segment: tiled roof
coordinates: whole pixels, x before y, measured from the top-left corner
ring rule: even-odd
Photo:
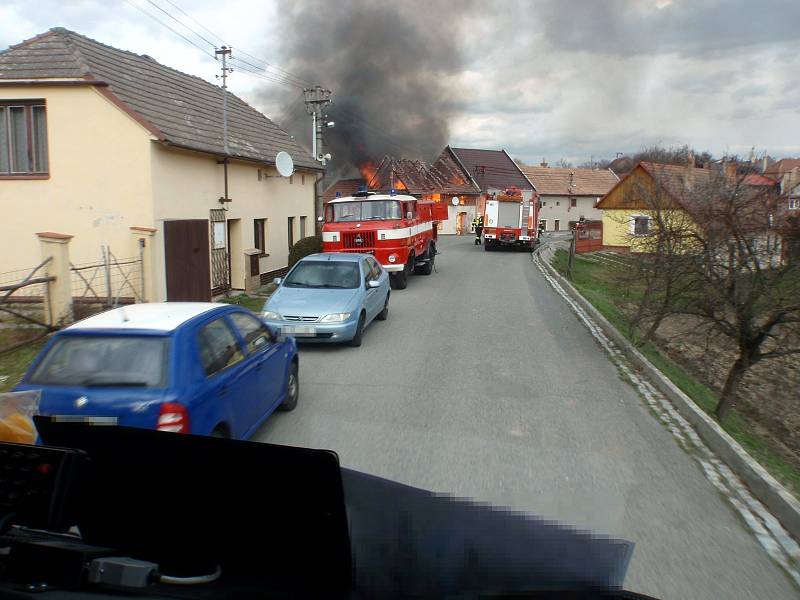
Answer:
[[[567,168],[558,168],[531,166],[522,166],[522,170],[535,187],[539,195],[603,196],[619,181],[618,177],[609,169]]]
[[[55,28],[43,34],[0,52],[0,79],[31,79],[76,78],[105,82],[112,94],[150,126],[151,131],[165,143],[218,155],[224,154],[222,117],[223,93],[221,89],[197,77],[180,72],[160,64],[150,57],[117,49],[63,28]],[[292,137],[259,112],[234,95],[228,94],[228,143],[231,156],[272,164],[278,151],[287,151],[293,158],[296,166],[315,169],[321,168]]]
[[[785,173],[796,167],[800,167],[800,159],[788,158],[777,161],[770,165],[765,169],[763,174],[774,179],[779,179]]]
[[[776,181],[768,177],[756,173],[752,173],[746,175],[743,180],[743,184],[750,186],[776,186]]]
[[[341,197],[350,196],[356,192],[357,192],[360,186],[365,185],[365,180],[362,178],[356,178],[352,179],[340,179],[334,183],[323,192],[323,203],[327,203],[337,197],[337,191]]]
[[[503,189],[511,187],[516,187],[522,190],[531,190],[532,186],[514,162],[504,150],[494,150],[455,148],[450,147],[452,151],[463,168],[468,172],[484,192],[489,188]]]
[[[475,187],[471,181],[466,181],[457,173],[451,173],[441,165],[433,166],[422,161],[403,158],[396,158],[386,156],[379,164],[370,186],[375,189],[387,190],[395,181],[395,187],[399,187],[396,182],[401,181],[410,194],[429,194],[462,195],[479,194],[480,190]]]

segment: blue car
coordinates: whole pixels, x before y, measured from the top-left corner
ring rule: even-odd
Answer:
[[[360,346],[365,328],[373,319],[384,320],[388,317],[390,292],[389,275],[372,255],[345,253],[322,253],[307,256],[297,262],[284,279],[275,279],[279,287],[264,305],[263,318],[269,324],[279,329],[285,335],[297,337],[303,341],[324,342],[348,342],[353,346]]]
[[[118,308],[83,320],[57,333],[36,358],[16,390],[42,390],[39,414],[152,429],[246,439],[277,409],[292,410],[298,401],[299,389],[297,348],[293,340],[280,338],[254,314],[241,307],[214,303],[150,303]]]

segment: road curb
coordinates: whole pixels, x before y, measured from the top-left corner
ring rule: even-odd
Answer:
[[[681,415],[692,424],[701,438],[747,485],[755,497],[765,504],[788,532],[797,539],[800,539],[800,503],[729,435],[690,398],[662,373],[623,336],[613,325],[560,274],[540,252],[541,262],[559,283],[570,297],[588,313],[636,367],[646,374],[654,386],[670,400]]]

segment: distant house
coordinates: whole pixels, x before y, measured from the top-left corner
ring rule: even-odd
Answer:
[[[327,203],[336,198],[350,196],[357,192],[361,187],[366,185],[366,180],[362,178],[352,178],[348,179],[341,179],[335,182],[323,191],[323,205],[327,205]]]
[[[619,178],[609,169],[571,168],[552,168],[543,163],[539,166],[522,166],[522,170],[536,189],[540,201],[539,222],[546,231],[558,231],[570,229],[573,224],[581,220],[598,221],[602,219],[602,212],[596,204],[619,182]]]
[[[653,229],[654,208],[653,201],[657,202],[660,209],[668,210],[674,215],[684,218],[687,226],[707,226],[702,215],[706,212],[704,208],[708,198],[708,191],[718,177],[736,177],[719,169],[701,168],[690,165],[685,166],[640,162],[603,197],[596,206],[603,211],[603,248],[610,250],[635,253],[639,248],[635,240],[649,234]],[[779,192],[776,182],[760,177],[747,175],[741,182],[752,196],[753,202],[768,202],[773,208]]]
[[[15,251],[4,253],[1,271],[31,267],[41,260],[37,232],[56,232],[72,237],[69,253],[74,264],[98,259],[101,245],[110,246],[117,256],[137,256],[142,242],[152,253],[146,297],[151,300],[204,300],[230,289],[253,289],[287,266],[288,249],[295,240],[314,233],[314,183],[323,171],[287,133],[236,96],[228,94],[228,151],[223,144],[222,89],[198,78],[167,67],[146,56],[120,50],[62,28],[55,28],[0,53],[0,200],[7,209],[4,222],[4,243]],[[295,172],[291,178],[277,177],[275,158],[278,151],[286,151],[294,158]]]
[[[524,200],[530,200],[534,193],[534,187],[522,171],[505,150],[496,150],[457,148],[447,146],[434,163],[434,168],[440,171],[452,173],[451,177],[474,190],[471,197],[466,198],[462,195],[454,195],[459,201],[453,204],[451,197],[450,216],[445,233],[459,231],[463,233],[471,231],[471,223],[477,212],[482,211],[487,200],[508,188],[515,187],[521,189]]]
[[[800,167],[800,159],[796,158],[785,158],[767,165],[763,172],[763,175],[776,181],[780,181],[784,175],[793,169]]]

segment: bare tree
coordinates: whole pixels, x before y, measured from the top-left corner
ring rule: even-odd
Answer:
[[[743,177],[710,170],[691,169],[685,179],[677,175],[678,167],[663,167],[656,175],[656,185],[636,191],[647,204],[652,226],[637,242],[639,252],[634,254],[631,269],[645,277],[644,293],[639,308],[641,313],[654,315],[656,320],[647,335],[651,335],[660,319],[669,314],[691,315],[713,333],[725,336],[735,348],[735,360],[727,369],[727,374],[715,413],[721,421],[735,404],[740,382],[750,368],[763,360],[800,353],[800,261],[788,260],[785,251],[787,241],[800,236],[800,228],[778,210],[777,200],[774,189],[746,185]],[[693,180],[698,171],[703,180]]]

